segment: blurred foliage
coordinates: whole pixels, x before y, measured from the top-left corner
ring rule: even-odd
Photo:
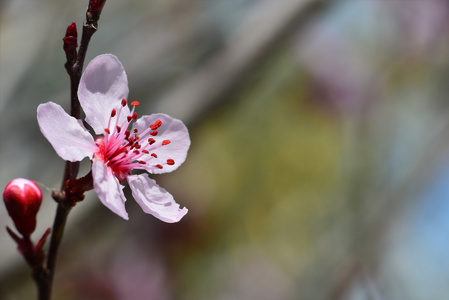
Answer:
[[[281,272],[292,276],[302,268],[305,260],[310,259],[317,238],[329,224],[341,202],[338,198],[342,134],[338,118],[332,117],[318,106],[308,101],[306,76],[293,64],[293,56],[285,48],[278,51],[245,82],[245,87],[227,102],[225,106],[209,115],[192,134],[193,145],[188,162],[173,175],[177,190],[182,191],[187,199],[184,203],[195,203],[191,213],[195,215],[200,211],[200,235],[203,247],[200,252],[194,243],[193,257],[186,257],[186,262],[182,266],[183,275],[181,281],[186,288],[184,295],[191,295],[186,299],[205,299],[213,295],[213,291],[232,289],[232,281],[240,270],[222,269],[233,262],[245,269],[245,259],[261,256]],[[279,282],[267,283],[265,290],[269,290]],[[259,284],[256,277],[251,288],[256,288]],[[249,252],[239,258],[241,249]],[[199,295],[204,289],[208,290],[205,295]]]

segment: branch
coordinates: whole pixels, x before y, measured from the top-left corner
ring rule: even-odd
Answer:
[[[79,162],[73,162],[67,161],[66,164],[60,191],[53,191],[52,196],[58,204],[55,219],[53,225],[49,251],[46,264],[42,263],[37,266],[33,267],[33,276],[38,286],[39,300],[49,300],[51,296],[52,285],[58,251],[63,235],[68,215],[71,209],[76,203],[84,198],[84,192],[93,188],[91,173],[84,177],[78,180],[76,179],[79,169]],[[90,40],[97,29],[97,23],[106,0],[90,0],[86,16],[86,21],[83,25],[83,29],[80,46],[78,52],[76,50],[77,46],[77,34],[75,22],[68,26],[65,37],[63,38],[65,51],[67,60],[65,66],[67,72],[70,78],[70,86],[71,116],[80,120],[81,109],[77,93],[81,77],[86,54]]]

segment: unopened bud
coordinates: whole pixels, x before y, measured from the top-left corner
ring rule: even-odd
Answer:
[[[36,224],[36,216],[39,210],[42,200],[42,192],[36,183],[27,179],[19,178],[11,181],[5,188],[3,195],[4,202],[8,212],[14,223],[18,231],[24,236],[28,236],[35,230]]]
[[[89,25],[93,25],[96,29],[97,27],[97,23],[100,17],[100,15],[105,4],[106,0],[89,0],[88,8],[86,14],[86,20]]]
[[[73,22],[67,28],[66,33],[63,39],[64,44],[63,45],[64,51],[68,54],[75,51],[78,45],[77,42],[77,31],[76,24],[77,23]]]
[[[106,1],[107,0],[91,0],[89,1],[88,10],[91,12],[96,14],[100,14],[103,8]]]

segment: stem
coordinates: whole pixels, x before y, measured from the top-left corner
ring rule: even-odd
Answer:
[[[51,279],[46,269],[45,269],[41,266],[38,267],[33,269],[33,273],[32,276],[36,283],[38,291],[38,299],[41,300],[46,300],[50,299],[51,295]]]
[[[83,26],[83,31],[80,45],[78,53],[77,58],[74,64],[70,64],[70,58],[65,65],[66,70],[70,77],[71,91],[71,115],[78,119],[80,118],[81,110],[79,101],[77,93],[79,84],[81,78],[82,72],[83,67],[88,45],[92,36],[96,32],[96,28],[91,25],[85,24]],[[69,164],[71,163],[67,162]],[[66,170],[67,173],[67,167]]]
[[[58,251],[62,238],[65,227],[66,221],[69,213],[71,209],[71,206],[68,206],[62,203],[58,203],[58,205],[54,222],[49,252],[46,265],[48,276],[48,280],[45,282],[47,286],[42,292],[46,295],[48,294],[47,298],[38,298],[44,300],[50,299],[51,292],[57,255]],[[41,290],[38,291],[41,292]]]
[[[55,191],[53,197],[58,203],[55,219],[53,225],[49,250],[46,265],[42,264],[33,268],[33,277],[38,287],[39,300],[50,300],[56,262],[58,251],[63,235],[67,219],[71,209],[78,199],[69,191],[75,181],[79,170],[79,162],[71,162],[67,161],[66,164],[60,193]],[[68,56],[65,66],[70,78],[71,94],[70,92],[71,104],[71,115],[79,120],[81,113],[81,109],[77,93],[82,73],[83,66],[89,42],[92,36],[96,31],[96,27],[91,24],[84,24],[82,37],[77,57],[74,64]]]

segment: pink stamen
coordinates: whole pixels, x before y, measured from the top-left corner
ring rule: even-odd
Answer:
[[[157,120],[141,133],[135,128],[130,127],[131,123],[137,119],[137,113],[134,108],[141,104],[136,101],[131,102],[132,110],[122,124],[118,124],[119,122],[123,107],[127,105],[126,99],[122,99],[120,108],[112,110],[108,122],[108,126],[105,130],[104,137],[97,138],[97,144],[98,148],[95,156],[112,169],[116,177],[121,181],[125,180],[127,175],[134,169],[162,168],[167,165],[175,165],[174,159],[168,159],[163,163],[158,163],[158,156],[154,151],[162,146],[169,144],[171,140],[164,140],[158,143],[154,137],[158,136],[158,130],[163,124],[161,120]],[[148,164],[152,159],[156,159],[156,163],[151,165]],[[111,126],[113,123],[112,118],[116,118],[115,122],[115,126]]]

